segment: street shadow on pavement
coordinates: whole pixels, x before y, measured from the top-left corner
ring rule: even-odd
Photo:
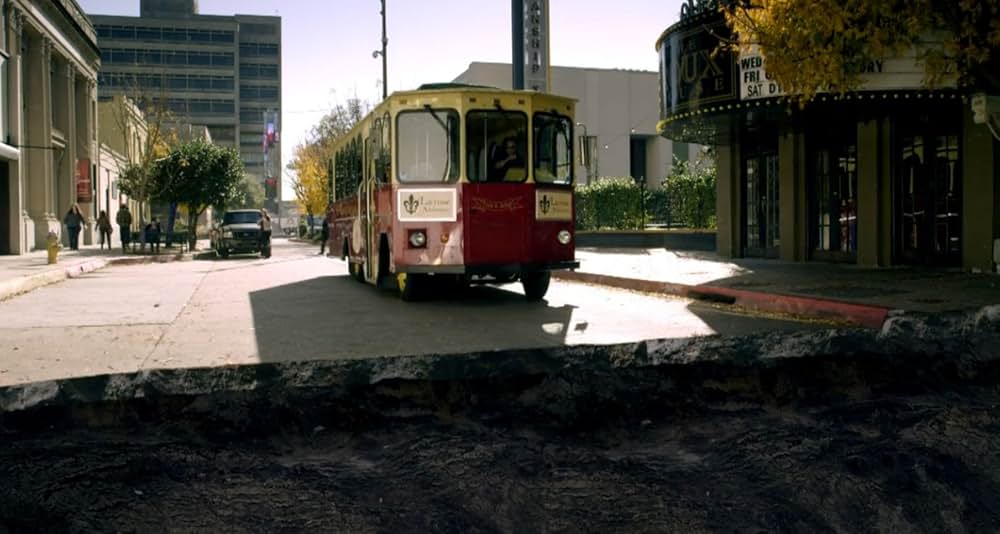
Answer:
[[[402,302],[396,293],[361,284],[347,275],[320,277],[252,292],[250,298],[259,358],[263,362],[301,361],[426,354],[444,354],[491,350],[559,346],[564,345],[574,306],[551,307],[545,302],[527,302],[522,295],[492,287],[474,287],[461,292],[450,292],[422,302]]]

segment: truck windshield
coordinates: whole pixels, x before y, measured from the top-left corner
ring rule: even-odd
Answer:
[[[225,213],[223,220],[223,224],[227,225],[232,224],[256,224],[260,219],[262,215],[258,212],[235,212],[231,213]]]
[[[466,123],[467,175],[470,182],[523,182],[527,177],[526,159],[527,149],[527,117],[522,111],[491,111],[472,111],[467,114]]]
[[[406,111],[399,114],[397,120],[397,144],[398,180],[403,183],[444,183],[456,181],[459,175],[459,115],[454,110],[431,109]]]
[[[534,115],[534,138],[535,142],[534,161],[534,171],[535,181],[539,183],[568,184],[572,182],[573,167],[571,122],[567,117],[544,113],[539,113]]]

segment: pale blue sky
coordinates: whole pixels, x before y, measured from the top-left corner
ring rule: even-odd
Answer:
[[[283,166],[288,162],[295,145],[304,139],[311,126],[332,106],[354,96],[373,102],[380,100],[381,59],[372,59],[372,51],[380,47],[381,23],[378,0],[198,0],[201,14],[250,14],[282,16],[282,101],[283,113],[282,138]],[[422,83],[451,81],[475,61],[510,62],[511,52],[511,17],[509,0],[387,0],[388,74],[390,91],[414,88]],[[661,32],[678,19],[681,0],[550,0],[551,61],[553,65],[658,70],[654,45]],[[77,0],[87,13],[138,16],[140,0]],[[284,198],[291,198],[291,191],[285,183]]]

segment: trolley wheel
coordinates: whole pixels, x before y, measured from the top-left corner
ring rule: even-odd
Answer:
[[[542,299],[547,292],[550,282],[550,271],[534,271],[525,273],[521,276],[521,280],[525,295],[527,300],[532,301],[538,301]]]
[[[397,285],[401,299],[406,302],[412,302],[419,299],[424,280],[418,275],[413,275],[406,273],[396,273],[396,279]]]
[[[361,283],[365,283],[364,270],[362,264],[358,262],[349,262],[349,268],[351,276]]]

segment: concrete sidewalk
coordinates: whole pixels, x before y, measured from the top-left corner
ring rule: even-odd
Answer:
[[[724,259],[713,253],[678,251],[659,249],[581,249],[576,252],[582,267],[574,272],[557,272],[557,278],[729,303],[752,309],[841,319],[878,329],[893,310],[931,312],[977,309],[1000,302],[1000,276],[992,274],[975,274],[937,268],[906,268],[872,269],[851,265],[814,262],[795,263],[772,260]]]
[[[178,247],[168,249],[161,246],[159,254],[135,252],[123,253],[120,245],[111,249],[100,249],[99,245],[82,246],[76,251],[65,248],[60,249],[57,264],[47,264],[47,251],[36,251],[23,255],[0,256],[0,301],[22,294],[43,286],[58,282],[100,269],[109,265],[123,265],[174,261],[191,257],[191,252],[181,253]],[[208,246],[208,240],[200,240],[194,254],[204,251]]]

